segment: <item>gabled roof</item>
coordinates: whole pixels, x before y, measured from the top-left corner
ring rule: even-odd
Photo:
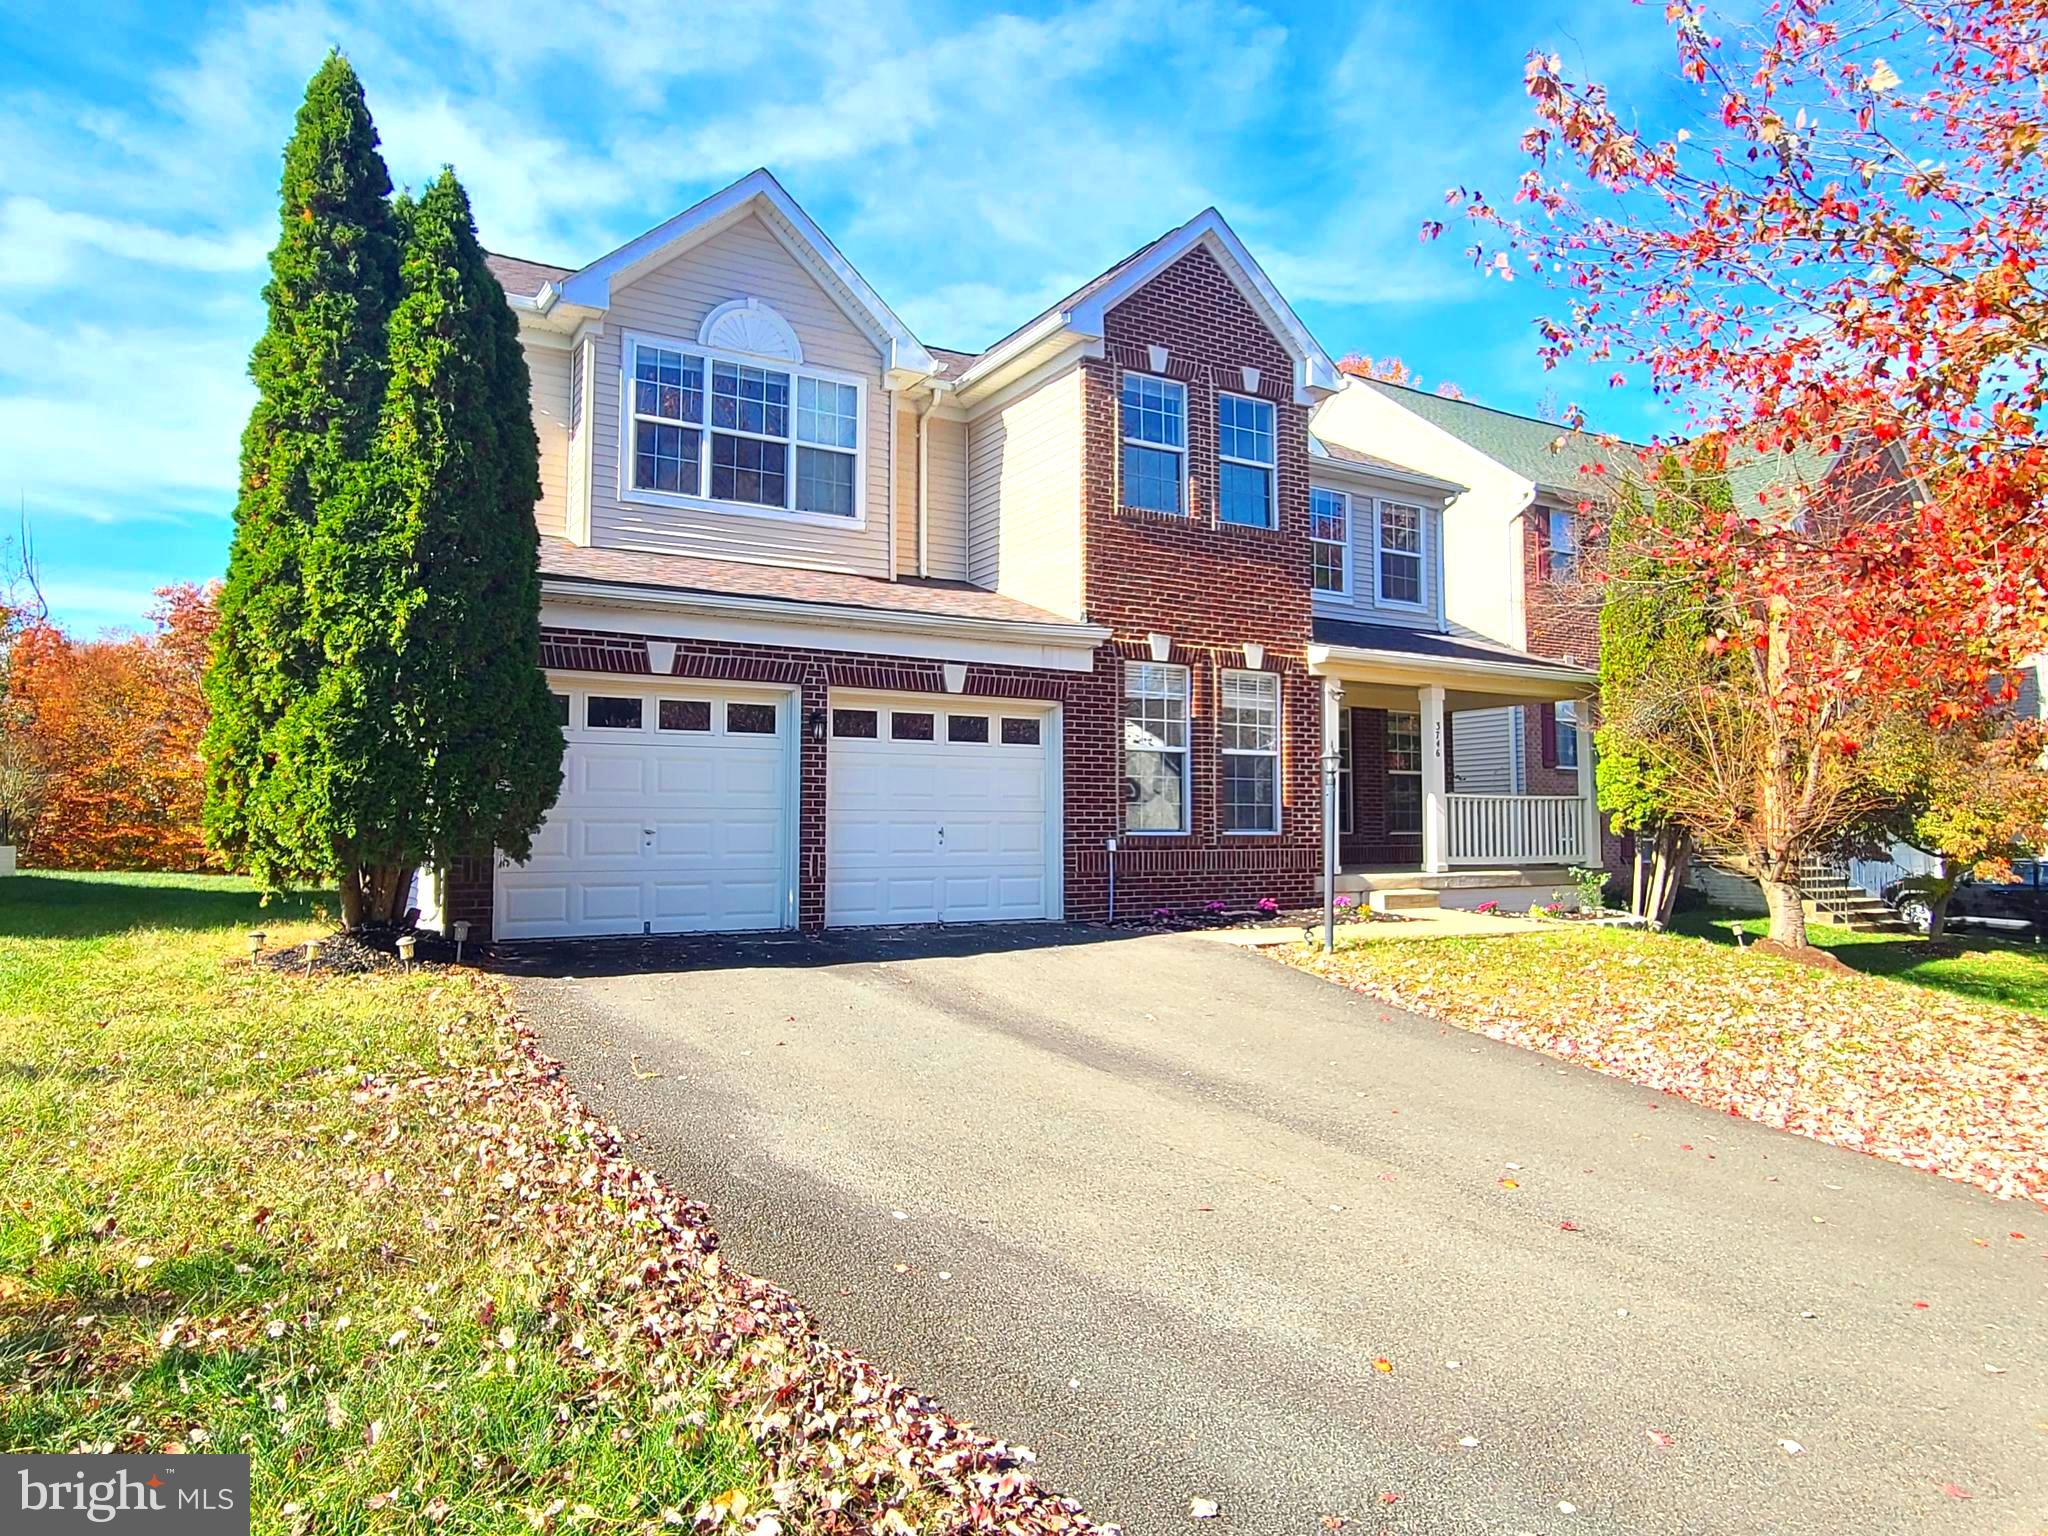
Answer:
[[[1439,491],[1447,496],[1455,496],[1470,488],[1459,483],[1341,443],[1325,439],[1311,432],[1308,443],[1312,465],[1319,462],[1339,468],[1383,477]]]
[[[1642,445],[1562,426],[1552,422],[1384,381],[1361,379],[1356,382],[1374,390],[1455,437],[1551,495],[1574,498],[1609,494],[1621,481],[1638,470]]]
[[[530,299],[538,295],[543,286],[551,282],[558,286],[574,269],[510,256],[486,252],[486,265],[503,287],[508,297]]]
[[[1100,339],[1106,313],[1197,246],[1205,246],[1296,361],[1295,394],[1304,405],[1338,387],[1341,379],[1333,362],[1214,207],[1139,248],[982,352],[961,371],[962,384],[970,384],[1026,353],[1050,336]]]
[[[609,308],[613,285],[626,283],[750,215],[757,215],[852,319],[876,336],[889,369],[920,375],[933,375],[939,366],[914,335],[771,174],[758,169],[557,282],[562,302],[596,312]],[[516,263],[522,282],[538,263]]]

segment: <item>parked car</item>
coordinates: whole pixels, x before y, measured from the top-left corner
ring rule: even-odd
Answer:
[[[1976,926],[2022,936],[2048,934],[2048,860],[2014,861],[2011,881],[1969,878],[1960,882],[1951,898],[1947,914],[1948,926]],[[1928,928],[1932,910],[1925,891],[1910,878],[1887,885],[1880,894],[1907,922],[1924,933]]]

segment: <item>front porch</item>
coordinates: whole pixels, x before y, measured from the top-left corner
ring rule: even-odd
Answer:
[[[1524,904],[1569,884],[1568,867],[1600,863],[1602,846],[1594,785],[1589,699],[1598,681],[1594,672],[1484,643],[1440,634],[1346,624],[1350,644],[1318,643],[1310,652],[1311,670],[1326,678],[1326,737],[1335,767],[1331,792],[1337,807],[1337,891],[1430,890],[1447,905]]]

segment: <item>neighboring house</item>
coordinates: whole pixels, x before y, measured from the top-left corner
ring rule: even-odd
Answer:
[[[1309,415],[1340,388],[1337,370],[1217,212],[1200,213],[978,354],[924,346],[768,173],[759,171],[579,270],[493,257],[525,342],[542,451],[542,651],[567,741],[562,794],[523,865],[490,855],[460,861],[438,881],[435,904],[498,938],[1104,916],[1212,901],[1311,903],[1322,889],[1324,741],[1345,746],[1340,813],[1345,857],[1419,872],[1570,861],[1586,836],[1589,804],[1498,795],[1471,809],[1447,792],[1451,711],[1583,696],[1593,675],[1451,623],[1441,508],[1465,481],[1310,438]],[[1554,871],[1487,877],[1544,897]]]

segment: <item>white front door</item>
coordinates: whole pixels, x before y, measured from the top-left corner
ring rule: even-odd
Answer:
[[[563,787],[524,865],[501,865],[497,874],[494,934],[499,939],[785,928],[794,923],[792,836],[796,711],[791,693],[622,677],[603,681],[553,679],[566,737]]]
[[[1058,916],[1061,847],[1057,789],[1057,716],[1045,706],[924,696],[896,699],[834,694],[828,755],[826,922],[834,926],[1039,919]]]

